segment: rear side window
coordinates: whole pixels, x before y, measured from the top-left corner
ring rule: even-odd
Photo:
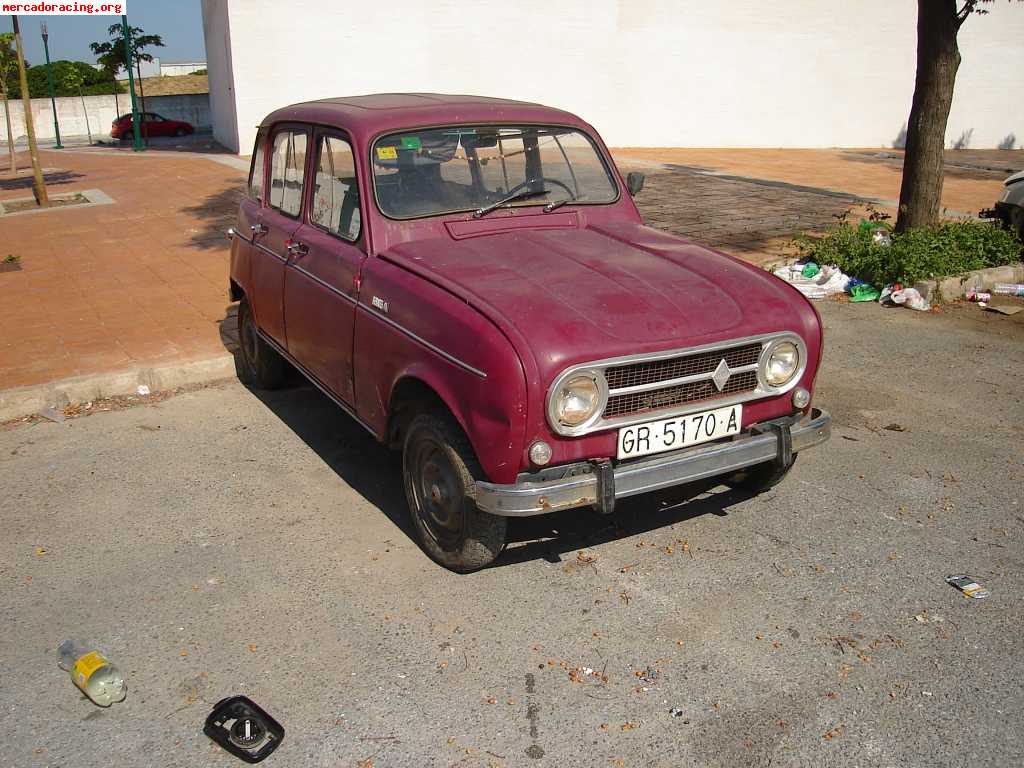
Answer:
[[[300,212],[304,186],[304,174],[307,140],[306,132],[292,131],[283,131],[275,135],[272,149],[270,181],[271,185],[269,205],[290,216],[297,218]]]
[[[264,145],[266,137],[265,133],[260,133],[256,139],[250,171],[248,186],[248,194],[251,199],[259,201],[263,201],[264,165]]]
[[[348,241],[355,241],[359,238],[361,219],[353,150],[348,142],[341,138],[332,136],[325,136],[320,138],[311,219],[314,224]]]

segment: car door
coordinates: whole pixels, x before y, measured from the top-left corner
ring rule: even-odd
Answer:
[[[265,129],[259,129],[254,146],[245,196],[241,199],[231,250],[231,276],[240,284],[251,292],[253,290],[252,267],[253,260],[258,257],[255,241],[260,238],[262,210],[265,203],[265,192],[266,158],[265,148],[267,133]]]
[[[359,273],[366,256],[361,223],[362,216],[354,153],[349,139],[341,132],[326,129],[317,131],[314,153],[309,168],[311,190],[302,224],[293,235],[293,247],[285,274],[285,315],[289,351],[309,372],[347,403],[354,403],[352,357],[353,333]]]
[[[252,300],[255,317],[261,330],[284,348],[288,347],[284,311],[284,277],[288,256],[288,245],[299,226],[305,179],[306,150],[309,138],[309,128],[304,126],[286,125],[275,127],[270,136],[270,157],[267,192],[267,205],[261,209],[254,244],[252,284],[256,290]]]

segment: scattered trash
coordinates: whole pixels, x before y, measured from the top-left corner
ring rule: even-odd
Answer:
[[[280,744],[284,736],[284,728],[260,707],[245,696],[235,696],[220,700],[207,718],[203,730],[206,735],[229,753],[249,763],[257,763],[269,756]]]
[[[873,286],[858,280],[855,284],[852,279],[848,290],[851,296],[851,302],[873,302],[878,300],[880,296],[880,292]]]
[[[983,310],[999,313],[1004,315],[1011,316],[1021,312],[1024,308],[1001,305],[986,304],[982,302],[978,304]]]
[[[883,427],[883,429],[890,431],[899,432],[905,432],[909,430],[907,428],[897,423],[893,423]]]
[[[679,718],[684,716],[684,711],[678,707],[674,707],[669,710],[669,713],[672,717]]]
[[[875,245],[879,245],[885,247],[891,246],[892,243],[891,238],[887,230],[883,228],[876,228],[872,233],[872,240]]]
[[[151,394],[150,388],[146,384],[142,384],[137,387],[136,393],[140,396],[147,396]]]
[[[964,595],[971,598],[980,599],[986,598],[990,596],[990,591],[980,586],[972,577],[965,575],[952,575],[945,578],[945,582],[961,591]]]
[[[922,311],[926,311],[930,309],[930,304],[915,288],[906,288],[905,289],[894,291],[891,296],[893,303],[906,306],[911,309]]]
[[[893,306],[896,304],[892,299],[892,295],[895,291],[902,290],[902,285],[898,284],[894,284],[886,285],[882,290],[879,297],[878,302],[884,306]]]
[[[993,286],[992,291],[993,293],[1003,295],[1020,296],[1024,297],[1024,284],[1020,283],[1016,284],[1006,283],[998,283]]]
[[[820,266],[812,262],[804,264],[799,263],[778,268],[774,270],[773,274],[789,283],[810,299],[819,299],[833,294],[844,293],[851,279],[835,266]]]
[[[974,302],[987,302],[991,301],[992,294],[988,292],[984,292],[971,289],[967,291],[965,297],[967,301]]]
[[[55,423],[63,423],[66,419],[64,413],[52,407],[48,407],[38,412],[38,415]]]
[[[122,672],[97,651],[90,649],[71,640],[66,640],[57,648],[59,667],[68,672],[74,684],[91,700],[99,706],[108,707],[113,703],[123,701],[126,696],[126,684]]]

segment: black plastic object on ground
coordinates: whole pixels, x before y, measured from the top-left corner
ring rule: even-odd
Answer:
[[[224,699],[217,703],[205,722],[204,733],[229,753],[248,763],[258,763],[271,754],[280,744],[284,736],[284,728],[260,707],[245,696],[235,696]]]

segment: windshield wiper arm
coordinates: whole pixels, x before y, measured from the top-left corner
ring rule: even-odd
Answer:
[[[566,204],[576,199],[577,198],[572,197],[567,198],[563,198],[559,200],[551,202],[544,206],[543,211],[545,213],[549,213]]]
[[[535,190],[524,189],[524,190],[510,194],[492,203],[478,209],[472,214],[473,218],[479,218],[496,209],[502,206],[515,201],[548,194],[549,190],[545,189]]]

